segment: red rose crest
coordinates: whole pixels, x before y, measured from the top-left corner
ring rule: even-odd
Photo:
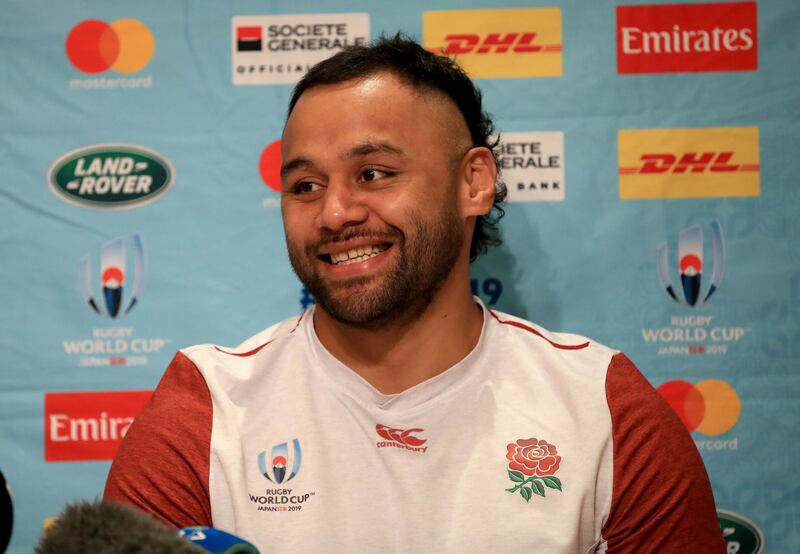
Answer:
[[[518,492],[528,503],[534,494],[544,497],[547,488],[563,491],[560,479],[554,475],[559,469],[562,458],[558,454],[556,446],[545,441],[534,438],[527,439],[519,439],[514,443],[507,444],[508,475],[515,486],[506,490],[512,494]]]

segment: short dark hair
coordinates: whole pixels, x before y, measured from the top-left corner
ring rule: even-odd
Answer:
[[[490,116],[482,107],[482,94],[465,72],[454,60],[428,51],[405,35],[399,33],[391,37],[382,36],[368,46],[360,45],[348,46],[333,56],[313,66],[295,87],[290,102],[288,112],[289,116],[302,94],[307,90],[317,86],[337,84],[356,79],[365,78],[380,72],[389,72],[416,89],[439,91],[455,103],[464,118],[471,136],[473,147],[486,147],[492,152],[499,174],[498,151],[499,137],[494,136],[494,126]],[[502,206],[507,194],[506,185],[498,178],[495,187],[495,196],[492,209],[487,215],[477,217],[470,246],[470,261],[474,260],[489,247],[501,244],[496,224],[505,215]]]

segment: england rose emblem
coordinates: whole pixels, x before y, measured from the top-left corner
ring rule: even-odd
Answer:
[[[544,497],[546,488],[562,491],[562,485],[560,479],[554,475],[559,469],[562,458],[558,454],[556,446],[545,441],[534,438],[519,439],[514,443],[507,444],[508,475],[515,486],[505,490],[511,493],[519,492],[527,503],[534,494]]]

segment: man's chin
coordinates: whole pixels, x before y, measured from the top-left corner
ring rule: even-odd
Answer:
[[[383,310],[372,301],[367,293],[358,287],[349,287],[344,290],[340,290],[335,294],[326,294],[316,297],[318,306],[334,319],[343,323],[362,324],[380,315]]]

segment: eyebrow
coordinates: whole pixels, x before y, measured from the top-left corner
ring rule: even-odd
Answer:
[[[383,152],[398,155],[405,155],[402,149],[387,142],[366,142],[350,149],[342,158],[346,159],[350,159],[378,152]]]
[[[288,173],[296,169],[312,167],[315,166],[311,160],[304,158],[295,158],[290,161],[282,164],[280,172],[282,178]]]
[[[400,156],[405,155],[402,149],[387,142],[366,142],[353,147],[342,155],[340,159],[351,159],[379,152],[383,152]],[[282,177],[288,173],[296,169],[313,168],[315,165],[313,161],[306,158],[299,157],[282,164],[280,172]]]

